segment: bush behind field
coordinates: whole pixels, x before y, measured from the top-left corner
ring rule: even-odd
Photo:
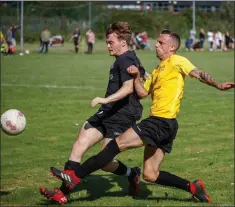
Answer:
[[[40,33],[45,26],[49,27],[52,34],[63,34],[67,40],[71,37],[72,32],[75,27],[79,27],[84,38],[86,29],[88,28],[88,2],[25,2],[24,17],[24,40],[27,42],[38,42],[39,40]],[[187,38],[192,25],[192,9],[185,9],[178,13],[173,13],[166,11],[154,10],[153,12],[117,10],[107,9],[102,2],[92,2],[92,27],[94,30],[98,39],[103,39],[105,31],[109,25],[111,23],[115,21],[128,21],[132,27],[133,31],[138,32],[146,30],[149,34],[150,37],[155,38],[156,34],[164,28],[168,28],[177,32],[184,38]],[[234,6],[234,2],[222,2],[219,12],[207,13],[196,10],[196,28],[198,32],[202,26],[207,31],[210,29],[215,30],[219,29],[223,32],[229,31],[233,34],[234,30]],[[0,8],[3,32],[5,33],[9,25],[17,24],[16,8],[10,8]],[[20,32],[16,32],[16,37],[19,41]]]

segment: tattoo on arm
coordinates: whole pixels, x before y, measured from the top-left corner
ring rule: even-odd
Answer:
[[[197,69],[195,69],[191,71],[190,74],[191,76],[196,78],[200,81],[216,88],[218,88],[219,83],[209,74],[207,72]]]

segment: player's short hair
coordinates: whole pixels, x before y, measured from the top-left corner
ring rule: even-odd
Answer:
[[[118,39],[123,40],[125,40],[128,46],[130,44],[131,36],[131,29],[129,23],[127,22],[117,21],[119,22],[115,22],[112,24],[110,26],[106,32],[106,36],[107,38],[110,34],[115,33],[117,34]]]
[[[176,33],[166,29],[165,29],[161,31],[161,34],[167,34],[171,37],[174,42],[176,42],[176,50],[174,51],[177,51],[180,47],[181,43],[180,36]]]

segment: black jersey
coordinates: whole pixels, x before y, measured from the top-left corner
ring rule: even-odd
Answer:
[[[80,31],[74,31],[73,34],[74,41],[78,41],[80,35]]]
[[[132,75],[128,73],[127,69],[130,65],[134,65],[138,67],[140,71],[141,77],[143,77],[145,72],[144,68],[142,66],[140,61],[136,55],[137,54],[133,51],[127,51],[127,52],[117,57],[115,61],[112,65],[110,69],[109,80],[105,97],[107,97],[115,93],[122,87],[124,82],[135,78]],[[118,101],[113,103],[105,104],[102,105],[97,113],[98,116],[104,118],[108,116],[112,116],[115,113],[120,113],[137,120],[141,119],[143,108],[140,102],[138,95],[134,91],[133,93]]]

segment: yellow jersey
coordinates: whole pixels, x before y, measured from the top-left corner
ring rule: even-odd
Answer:
[[[4,37],[2,32],[0,32],[0,38],[3,38]]]
[[[146,80],[144,84],[144,87],[152,97],[152,103],[150,111],[150,116],[154,116],[166,118],[170,118],[171,119],[176,117],[180,110],[180,101],[183,96],[183,92],[185,76],[187,76],[190,72],[192,70],[196,68],[187,58],[174,54],[168,58],[160,63],[153,71],[151,77]]]

